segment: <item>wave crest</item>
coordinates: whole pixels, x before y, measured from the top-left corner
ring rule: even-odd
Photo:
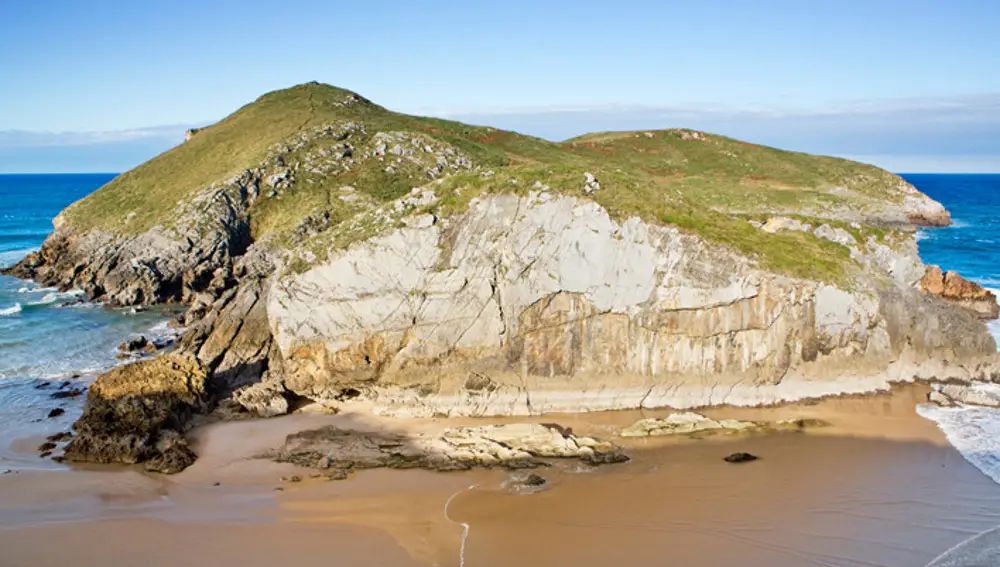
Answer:
[[[15,303],[13,306],[1,309],[0,310],[0,316],[13,316],[21,313],[22,309],[22,305],[19,303]]]

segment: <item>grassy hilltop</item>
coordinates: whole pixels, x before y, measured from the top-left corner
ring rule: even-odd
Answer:
[[[294,246],[297,226],[320,214],[327,220],[322,229],[334,235],[350,219],[431,182],[441,201],[432,207],[440,214],[458,213],[473,196],[494,193],[523,193],[543,184],[563,194],[584,195],[584,174],[594,175],[601,187],[590,196],[616,217],[639,216],[648,221],[673,225],[756,258],[764,268],[801,277],[829,280],[843,279],[851,267],[847,248],[804,232],[765,233],[746,221],[777,211],[802,217],[836,219],[840,210],[877,211],[881,206],[902,201],[901,179],[879,168],[841,159],[789,152],[689,130],[672,130],[591,134],[557,143],[502,130],[392,112],[348,91],[313,82],[264,95],[214,125],[200,130],[188,141],[123,174],[67,210],[64,217],[76,232],[97,228],[117,234],[139,233],[157,225],[168,225],[180,204],[199,192],[256,167],[271,175],[291,170],[292,178],[276,191],[265,189],[250,211],[254,238],[270,237]],[[864,237],[883,234],[880,229],[827,221]],[[333,238],[329,242],[348,243],[352,238]]]

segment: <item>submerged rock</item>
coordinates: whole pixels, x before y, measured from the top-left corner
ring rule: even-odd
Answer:
[[[750,453],[742,452],[736,452],[724,457],[724,461],[731,463],[742,463],[754,461],[760,458]]]
[[[556,426],[533,424],[510,424],[490,426],[450,428],[435,436],[412,435],[384,432],[361,432],[330,426],[289,435],[284,445],[272,456],[277,461],[324,469],[397,468],[419,468],[442,471],[465,470],[477,467],[502,467],[510,469],[546,467],[546,459],[578,459],[591,464],[602,464],[623,462],[629,460],[620,450],[611,444],[587,437],[577,437]]]
[[[58,417],[64,414],[65,410],[62,408],[55,408],[51,410],[50,410],[47,415],[48,418],[53,418]]]
[[[204,369],[192,358],[171,355],[118,367],[100,376],[90,388],[82,415],[73,426],[77,434],[66,447],[66,457],[70,460],[103,463],[144,463],[147,470],[168,473],[178,472],[193,462],[195,457],[181,434],[194,413],[204,408],[206,400]]]
[[[131,338],[118,345],[118,350],[123,353],[148,352],[155,352],[157,349],[156,345],[144,336],[137,337]]]
[[[71,389],[54,392],[50,395],[50,399],[61,399],[74,398],[82,395],[85,391],[84,389],[76,388],[71,388]]]

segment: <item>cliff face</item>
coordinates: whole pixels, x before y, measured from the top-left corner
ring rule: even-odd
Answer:
[[[61,214],[54,222],[55,229],[41,249],[10,269],[8,274],[65,289],[74,288],[84,290],[91,299],[102,300],[115,305],[134,305],[173,302],[191,302],[199,292],[228,285],[226,273],[235,257],[244,253],[250,242],[247,208],[249,204],[245,179],[235,179],[223,188],[210,188],[177,207],[169,225],[159,225],[145,232],[123,235],[96,228],[80,234]]]
[[[850,251],[869,266],[867,276],[846,287],[795,279],[759,271],[748,259],[671,228],[651,225],[634,218],[618,223],[594,202],[542,193],[476,200],[465,214],[447,221],[420,214],[407,220],[409,226],[359,244],[306,272],[271,279],[266,310],[281,370],[273,375],[289,392],[335,405],[349,395],[374,399],[381,412],[398,415],[497,415],[644,407],[752,404],[872,389],[894,379],[941,375],[968,377],[980,373],[979,360],[997,347],[975,318],[921,295],[913,286],[923,271],[914,251],[890,252],[876,243],[854,245]]]
[[[264,97],[64,211],[45,246],[10,272],[62,287],[81,287],[92,297],[123,305],[175,301],[189,304],[180,355],[206,377],[199,389],[198,412],[220,403],[260,415],[282,414],[301,396],[335,407],[361,398],[390,415],[503,415],[647,407],[762,403],[876,389],[894,380],[990,378],[997,346],[975,314],[929,288],[912,233],[914,225],[947,225],[946,210],[896,176],[861,164],[764,148],[687,130],[592,135],[558,145],[501,131],[390,113],[353,94],[315,84]],[[155,448],[159,434],[117,431],[79,452],[103,460],[132,436]],[[163,411],[170,455],[186,455],[175,441],[195,407],[185,401]],[[113,402],[96,396],[78,429],[99,432]],[[113,375],[115,384],[127,383],[127,376],[163,372],[149,365]],[[988,310],[991,298],[976,297],[977,306]]]

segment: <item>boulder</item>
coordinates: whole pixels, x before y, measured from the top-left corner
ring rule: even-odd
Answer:
[[[936,404],[943,407],[952,407],[956,405],[952,399],[940,392],[935,390],[931,390],[927,395],[928,402]]]
[[[974,382],[970,384],[936,384],[932,386],[933,390],[928,395],[929,401],[945,406],[952,406],[958,404],[974,405],[988,407],[1000,407],[1000,385],[978,382]]]
[[[529,472],[516,472],[511,474],[509,478],[502,483],[503,487],[513,492],[518,493],[530,494],[537,492],[547,485],[547,480],[536,472],[531,471]]]
[[[128,339],[118,346],[118,351],[124,353],[147,352],[154,352],[157,350],[157,346],[151,341],[144,336],[140,335],[140,336]]]
[[[89,390],[82,415],[73,425],[76,435],[67,446],[65,454],[68,460],[102,463],[144,463],[147,470],[169,473],[178,472],[195,460],[182,435],[195,412],[204,410],[207,402],[205,387],[206,375],[202,366],[191,357],[168,355],[118,367],[98,377]]]
[[[808,232],[812,230],[812,226],[797,219],[786,217],[771,217],[759,228],[765,232],[774,233],[786,231]]]
[[[742,463],[754,461],[760,458],[750,453],[742,452],[736,452],[724,457],[724,460],[729,463]]]
[[[939,266],[928,266],[924,275],[919,284],[920,289],[925,292],[939,297],[949,302],[966,308],[982,319],[997,319],[1000,315],[1000,309],[995,294],[977,283],[966,280],[957,273],[952,271],[943,272]]]
[[[63,442],[68,440],[72,438],[73,436],[71,432],[67,431],[54,434],[47,437],[46,440],[52,442]]]
[[[275,382],[260,382],[242,388],[234,392],[232,397],[233,401],[249,412],[260,417],[272,417],[288,413],[290,408],[285,388],[282,384]]]
[[[78,388],[69,388],[71,389],[57,391],[50,394],[49,397],[52,399],[63,399],[74,398],[78,397],[83,394],[85,390]]]

